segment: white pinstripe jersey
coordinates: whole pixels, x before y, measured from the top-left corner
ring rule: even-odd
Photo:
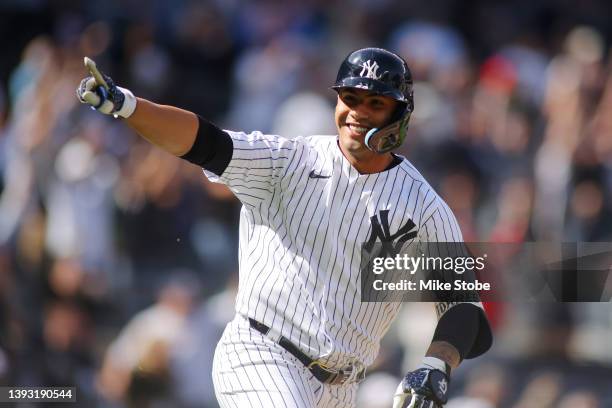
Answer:
[[[389,225],[384,234],[391,236],[405,226],[417,233],[415,239],[423,241],[455,242],[463,240],[454,215],[417,170],[404,158],[399,165],[379,173],[361,175],[346,161],[334,136],[318,136],[290,139],[254,132],[250,134],[228,131],[233,141],[234,151],[230,162],[221,177],[205,170],[209,180],[226,184],[243,203],[240,220],[239,265],[239,287],[236,305],[236,312],[260,321],[286,337],[313,358],[319,358],[333,367],[342,367],[357,361],[367,365],[372,363],[378,352],[380,340],[399,311],[401,303],[361,303],[359,271],[361,247],[372,235],[372,221]]]

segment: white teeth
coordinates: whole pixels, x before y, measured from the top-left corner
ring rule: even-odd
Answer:
[[[362,127],[353,125],[349,125],[349,127],[353,130],[358,133],[364,133],[368,131],[368,128],[366,127]]]

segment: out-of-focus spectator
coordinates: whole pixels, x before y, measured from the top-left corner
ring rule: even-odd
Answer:
[[[384,372],[379,372],[368,376],[359,387],[357,395],[357,408],[385,408],[391,406],[393,401],[393,396],[397,387],[397,378]]]
[[[169,353],[174,344],[180,337],[187,318],[193,307],[195,298],[199,294],[198,285],[191,275],[177,273],[161,289],[156,303],[135,315],[120,332],[118,336],[109,346],[99,373],[97,384],[99,392],[109,401],[125,401],[130,406],[145,406],[153,401],[167,401],[171,396],[169,369]]]
[[[237,291],[237,279],[233,278],[228,281],[224,290],[203,302],[193,311],[179,337],[170,351],[172,381],[176,400],[180,402],[185,408],[193,408],[197,407],[212,408],[217,406],[216,398],[214,393],[212,377],[212,366],[215,349],[226,325],[234,316],[234,301]]]
[[[272,133],[288,137],[292,137],[312,135],[333,135],[335,132],[333,121],[333,109],[328,100],[317,94],[310,92],[302,92],[294,95],[287,99],[280,107],[275,116],[272,127]],[[308,115],[304,115],[303,112],[308,112]]]
[[[39,356],[45,364],[45,376],[39,379],[41,384],[77,384],[85,390],[85,395],[91,396],[91,381],[93,374],[92,357],[93,334],[91,330],[91,322],[87,312],[75,302],[67,301],[58,301],[47,304],[44,317],[43,328],[43,337],[45,348],[45,355]]]
[[[116,257],[113,236],[113,189],[119,177],[119,168],[115,158],[103,152],[95,152],[96,147],[87,139],[75,137],[63,146],[59,152],[55,164],[55,176],[49,182],[46,202],[48,217],[46,247],[55,258],[78,257],[87,271],[108,272],[114,268],[113,261]],[[90,132],[96,124],[91,123]]]
[[[563,397],[559,403],[558,408],[597,408],[600,406],[599,401],[596,395],[591,392],[585,391],[577,391],[569,394]]]
[[[463,396],[451,399],[446,406],[449,408],[494,408],[500,406],[509,391],[507,373],[504,372],[502,367],[494,365],[483,365],[469,374]]]
[[[514,178],[505,182],[501,188],[497,204],[498,213],[497,218],[490,233],[490,241],[495,242],[522,242],[528,240],[532,209],[533,195],[533,187],[530,180],[525,178]]]
[[[236,86],[233,92],[232,104],[226,121],[233,129],[256,130],[269,132],[272,126],[274,115],[285,100],[299,89],[300,79],[308,75],[307,69],[312,46],[307,38],[287,34],[272,41],[263,48],[249,49],[242,54],[237,63],[234,71]]]
[[[550,373],[540,373],[528,383],[518,400],[518,401],[512,408],[541,408],[554,407],[555,403],[561,394],[562,390],[562,385],[558,374]]]

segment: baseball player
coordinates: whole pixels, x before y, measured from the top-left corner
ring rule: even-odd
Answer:
[[[241,201],[239,259],[239,283],[235,318],[228,324],[215,352],[213,375],[215,391],[221,407],[335,407],[355,407],[356,388],[379,351],[380,342],[399,310],[400,302],[361,302],[359,271],[362,246],[375,243],[394,246],[416,242],[462,242],[462,234],[450,209],[407,159],[391,152],[403,143],[413,107],[412,78],[408,66],[398,55],[377,47],[355,50],[342,62],[333,88],[338,94],[335,112],[336,136],[313,136],[288,139],[281,136],[224,130],[192,112],[135,97],[129,90],[115,85],[109,77],[99,73],[90,59],[87,64],[93,75],[84,79],[76,91],[80,100],[103,113],[121,117],[137,133],[162,149],[202,167],[209,180],[227,185]],[[487,351],[493,339],[480,302],[437,302],[438,324],[421,366],[407,374],[388,403],[394,407],[441,407],[446,403],[451,371],[465,358],[473,358]]]

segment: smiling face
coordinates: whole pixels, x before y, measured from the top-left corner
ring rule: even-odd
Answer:
[[[364,161],[387,160],[389,155],[380,155],[370,150],[365,144],[365,137],[368,131],[373,128],[380,128],[388,124],[399,103],[395,100],[389,97],[379,95],[366,90],[351,88],[344,88],[339,90],[337,103],[335,111],[335,119],[338,130],[340,146],[347,159],[351,161]]]

